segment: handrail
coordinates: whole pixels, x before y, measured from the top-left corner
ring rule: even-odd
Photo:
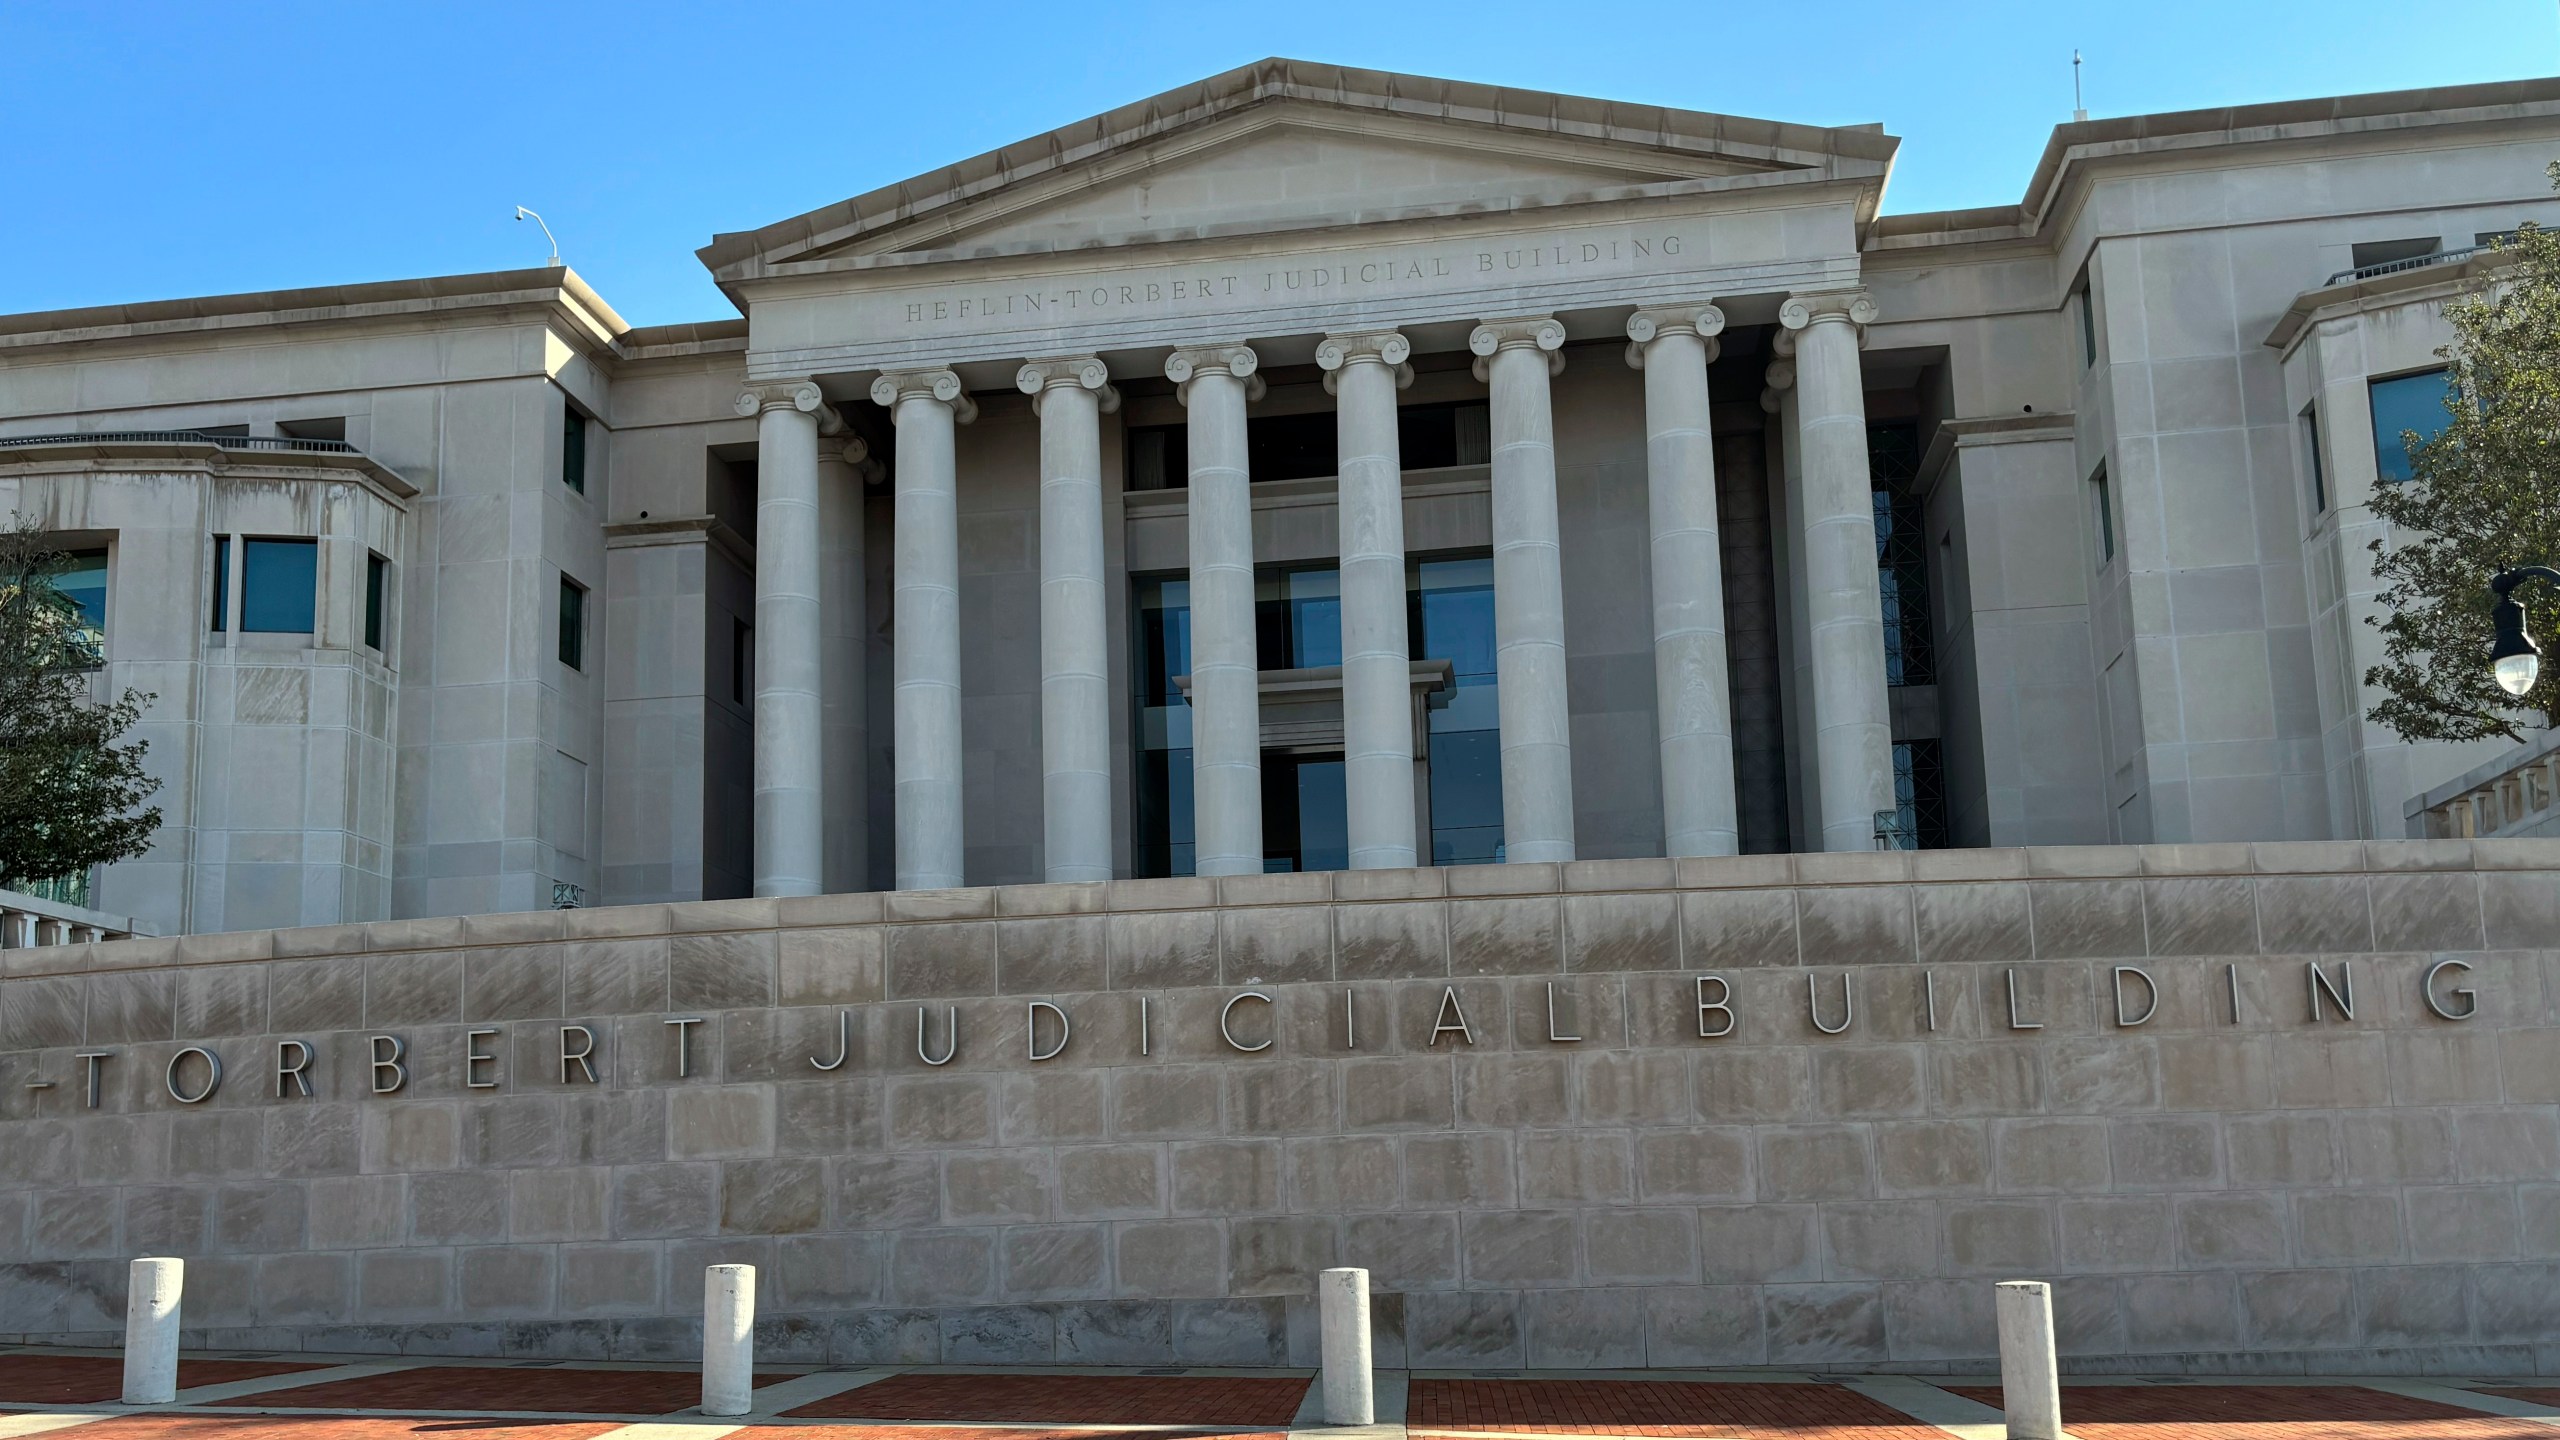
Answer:
[[[169,430],[161,431],[101,431],[9,437],[0,437],[0,449],[88,443],[208,443],[227,450],[345,454],[358,454],[356,447],[346,441],[283,436],[244,436],[211,434],[197,430]]]
[[[122,939],[141,933],[131,919],[12,890],[0,889],[0,948],[12,949]]]
[[[2323,282],[2323,288],[2441,264],[2457,263],[2489,251],[2492,247],[2477,245],[2456,250],[2438,252],[2342,270],[2331,275]]]

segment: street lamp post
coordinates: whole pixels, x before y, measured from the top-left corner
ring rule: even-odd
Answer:
[[[2492,612],[2496,638],[2491,654],[2493,674],[2499,686],[2510,695],[2521,698],[2533,688],[2539,674],[2539,647],[2526,630],[2525,606],[2510,593],[2527,579],[2539,579],[2560,587],[2560,569],[2536,565],[2507,570],[2491,579],[2491,590],[2497,598]]]

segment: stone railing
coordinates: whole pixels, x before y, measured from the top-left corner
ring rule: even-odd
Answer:
[[[2525,745],[2406,802],[2407,834],[2413,838],[2496,838],[2560,836],[2560,730],[2544,731]]]
[[[0,948],[15,949],[126,939],[150,933],[137,928],[132,920],[12,890],[0,889]]]

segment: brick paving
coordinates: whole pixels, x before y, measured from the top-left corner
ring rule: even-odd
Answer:
[[[450,1366],[417,1368],[237,1397],[214,1404],[247,1408],[555,1412],[655,1416],[699,1406],[702,1382],[698,1370],[621,1370]],[[789,1377],[761,1375],[759,1385]]]
[[[0,1404],[94,1404],[118,1401],[122,1391],[122,1358],[113,1356],[18,1354],[0,1354]],[[296,1361],[233,1361],[192,1359],[180,1361],[176,1380],[179,1389],[260,1378],[323,1367],[320,1363]]]
[[[792,1417],[991,1422],[1067,1425],[1288,1426],[1312,1383],[1304,1378],[1032,1375],[1028,1374],[904,1374],[820,1399],[785,1412]]]
[[[1407,1426],[1411,1431],[1446,1430],[1660,1437],[1729,1437],[1733,1440],[1825,1440],[1829,1437],[1854,1437],[1858,1440],[1947,1440],[1942,1432],[1864,1395],[1828,1384],[1538,1379],[1414,1379],[1408,1391]]]
[[[685,1414],[699,1402],[697,1370],[436,1364],[317,1384],[288,1385],[185,1412],[108,1415],[72,1427],[65,1440],[597,1440],[635,1419]],[[1300,1376],[903,1372],[743,1424],[740,1440],[1282,1440],[1314,1383]],[[1822,1382],[1543,1378],[1412,1378],[1404,1421],[1417,1440],[1473,1431],[1507,1435],[1651,1437],[1655,1440],[1949,1440],[1944,1433],[1850,1387]],[[2063,1387],[2064,1423],[2079,1440],[2555,1440],[2553,1426],[2351,1384],[2111,1383]],[[113,1403],[121,1384],[121,1361],[114,1356],[0,1353],[0,1411]],[[181,1389],[323,1369],[330,1359],[187,1360],[180,1365]],[[2560,1408],[2560,1386],[2523,1383],[2481,1389],[2480,1394]],[[1997,1385],[1946,1384],[1948,1392],[1997,1409]],[[417,1411],[449,1412],[438,1418],[392,1418]],[[764,1373],[759,1386],[794,1377]],[[627,1419],[566,1419],[570,1413]]]
[[[1008,1427],[1000,1429],[888,1424],[774,1425],[761,1423],[730,1440],[1186,1440],[1186,1436],[1204,1440],[1290,1440],[1289,1432],[1281,1430],[1256,1431],[1159,1429]]]
[[[233,1416],[196,1414],[118,1416],[90,1422],[60,1433],[68,1440],[75,1435],[85,1440],[448,1440],[589,1440],[621,1428],[621,1421],[592,1421],[409,1419],[333,1416]]]
[[[2065,1385],[2061,1391],[2064,1427],[2081,1440],[2367,1440],[2552,1440],[2554,1429],[2537,1421],[2492,1416],[2424,1399],[2349,1385],[2254,1386],[2250,1385]],[[2002,1402],[1998,1387],[1947,1386],[1950,1391],[1998,1409]]]

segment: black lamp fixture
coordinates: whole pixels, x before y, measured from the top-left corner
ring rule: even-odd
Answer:
[[[2496,638],[2491,654],[2493,674],[2500,688],[2513,697],[2522,697],[2532,689],[2539,675],[2540,648],[2527,632],[2525,608],[2511,593],[2522,582],[2535,577],[2560,587],[2560,571],[2548,566],[2525,566],[2500,573],[2491,580],[2491,589],[2497,599],[2492,611]]]

